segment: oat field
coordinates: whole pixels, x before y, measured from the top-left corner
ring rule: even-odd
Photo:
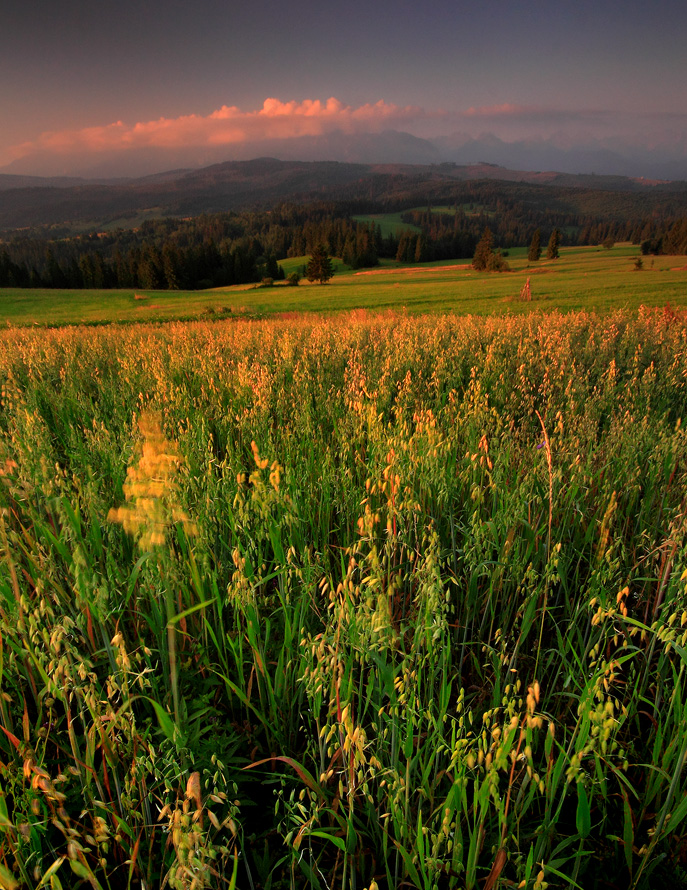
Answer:
[[[0,342],[0,888],[204,888],[353,890],[543,888],[687,887],[687,726],[684,695],[687,652],[687,321],[680,311],[646,308],[634,314],[553,313],[494,318],[355,313],[331,317],[204,321],[156,326],[4,330]]]

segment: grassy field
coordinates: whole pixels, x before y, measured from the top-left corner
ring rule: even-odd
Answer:
[[[409,312],[452,312],[483,315],[530,312],[532,308],[548,311],[591,310],[602,313],[624,308],[635,312],[641,306],[687,306],[687,257],[646,257],[643,271],[633,269],[639,248],[620,244],[609,251],[593,247],[564,248],[559,260],[528,265],[524,249],[511,251],[508,260],[512,271],[505,273],[476,273],[470,266],[470,260],[399,267],[390,261],[377,269],[355,273],[339,261],[335,261],[336,275],[327,285],[311,285],[305,280],[297,287],[258,288],[252,285],[196,292],[142,292],[137,300],[133,291],[68,291],[0,289],[0,322],[16,325],[148,321],[206,317],[216,315],[264,315],[287,312],[331,312],[356,309],[381,310],[402,307]],[[302,257],[282,261],[286,273],[301,268],[308,258]],[[525,304],[518,299],[522,287],[529,276],[533,301]]]
[[[402,215],[413,211],[426,212],[428,206],[418,206],[410,210],[390,213],[366,214],[353,216],[353,219],[358,222],[365,223],[373,222],[380,227],[382,237],[386,237],[390,234],[397,236],[404,230],[415,232],[420,232],[421,228],[403,221]],[[468,216],[480,214],[493,215],[494,211],[490,211],[481,205],[475,204],[463,204],[459,206],[462,212]],[[455,214],[455,205],[431,205],[431,213]]]
[[[684,680],[687,663],[687,438],[682,422],[687,410],[687,325],[682,314],[662,309],[599,316],[589,312],[484,318],[393,313],[46,330],[10,328],[0,333],[0,887],[21,888],[323,890],[472,890],[568,888],[631,890],[687,886],[687,731]],[[570,252],[563,262],[578,279],[618,261],[617,282],[685,280],[667,271],[628,273],[629,253]],[[295,292],[326,299],[345,283]],[[523,281],[517,274],[471,281]],[[555,281],[560,268],[535,280]]]
[[[353,217],[355,221],[368,224],[372,222],[379,226],[383,239],[391,234],[397,236],[404,230],[415,232],[420,232],[421,228],[417,226],[403,222],[402,218],[402,211],[392,213],[385,213],[357,215]]]

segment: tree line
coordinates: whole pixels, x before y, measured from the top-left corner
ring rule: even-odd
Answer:
[[[564,213],[546,212],[529,213],[506,206],[501,213],[469,204],[467,208],[455,207],[452,212],[417,209],[400,214],[402,221],[421,231],[409,231],[401,235],[396,259],[403,262],[420,262],[472,256],[485,229],[490,229],[495,246],[502,250],[529,245],[537,232],[545,244],[556,231],[558,246],[587,246],[629,241],[637,246],[645,242],[667,253],[687,253],[685,230],[687,218],[665,220],[662,226],[653,219],[641,218],[617,220],[592,221],[588,218]]]
[[[544,244],[556,231],[559,244],[597,244],[628,240],[641,245],[644,253],[687,253],[687,217],[671,218],[595,219],[511,199],[497,198],[489,204],[456,203],[451,211],[406,209],[400,218],[409,227],[383,237],[379,224],[353,220],[353,212],[379,210],[379,205],[323,202],[307,205],[280,204],[270,211],[215,213],[186,219],[168,218],[145,221],[139,228],[71,235],[57,231],[15,232],[0,244],[0,287],[83,288],[200,289],[284,278],[280,259],[310,255],[318,245],[353,268],[377,266],[380,257],[411,263],[472,257],[485,229],[489,228],[493,242],[490,249],[501,250],[530,244],[537,231]]]
[[[316,205],[308,208],[280,207],[271,212],[212,214],[190,219],[166,219],[146,221],[137,229],[84,234],[74,237],[49,238],[19,233],[0,246],[0,287],[83,288],[199,289],[260,281],[264,278],[283,279],[284,273],[278,261],[287,257],[310,255],[317,245],[323,244],[329,253],[342,257],[352,268],[377,265],[382,242],[379,227],[371,223],[359,223],[340,215],[332,207]]]
[[[645,255],[687,255],[687,216],[669,225],[664,226],[648,232],[646,238],[641,241],[641,253]]]

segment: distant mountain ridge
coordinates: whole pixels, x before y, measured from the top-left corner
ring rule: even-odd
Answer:
[[[401,202],[442,200],[460,182],[485,179],[559,189],[580,189],[644,194],[678,193],[683,203],[687,194],[687,183],[662,183],[625,177],[514,170],[488,163],[461,165],[453,163],[423,164],[370,164],[329,161],[286,161],[268,157],[231,161],[196,169],[177,169],[137,178],[110,180],[29,177],[0,175],[0,229],[82,223],[94,226],[146,211],[159,216],[194,216],[202,213],[244,209],[268,209],[280,202],[347,201]]]
[[[149,146],[108,151],[61,154],[38,150],[1,168],[0,174],[27,177],[48,176],[57,184],[63,184],[66,178],[75,177],[86,182],[101,182],[116,177],[128,179],[157,174],[161,171],[198,169],[228,161],[244,161],[263,156],[277,157],[284,161],[337,161],[343,163],[377,164],[381,163],[422,164],[455,163],[462,166],[475,164],[482,161],[517,170],[559,171],[574,174],[618,175],[666,180],[687,179],[687,134],[675,133],[671,139],[649,143],[647,135],[643,144],[610,137],[573,140],[562,135],[507,140],[489,132],[478,135],[459,132],[425,139],[403,131],[389,129],[378,132],[346,132],[339,130],[319,135],[217,145],[162,147]]]
[[[651,149],[619,145],[612,147],[602,142],[565,146],[557,144],[555,139],[541,139],[519,140],[507,142],[491,134],[474,138],[465,134],[455,134],[451,136],[435,138],[433,142],[443,156],[449,157],[458,164],[470,163],[477,157],[485,161],[505,166],[533,170],[553,170],[583,174],[610,175],[659,180],[687,180],[687,153],[685,145]]]
[[[113,185],[115,180],[111,178],[107,180],[99,180],[87,179],[80,177],[61,176],[47,177],[0,173],[0,192],[14,189],[29,188],[33,187],[36,188],[54,187],[63,188],[76,187],[87,184],[94,184],[97,182],[105,182]]]
[[[63,156],[44,151],[21,158],[0,169],[0,175],[42,175],[61,178],[73,176],[89,181],[101,181],[114,177],[131,179],[149,175],[157,175],[159,171],[177,169],[198,169],[229,161],[246,161],[265,156],[276,157],[284,161],[360,163],[367,164],[385,162],[419,164],[438,163],[446,159],[432,142],[402,131],[385,130],[377,133],[350,133],[335,131],[320,135],[210,146],[158,147],[129,148],[125,150],[75,153]]]

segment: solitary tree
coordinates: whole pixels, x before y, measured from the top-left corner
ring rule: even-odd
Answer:
[[[488,267],[492,253],[493,237],[491,230],[487,227],[484,231],[476,248],[472,263],[473,268],[478,271],[485,271]]]
[[[482,236],[476,248],[472,263],[473,268],[478,271],[504,271],[509,269],[508,264],[500,253],[492,249],[493,237],[491,230],[487,227],[484,231]]]
[[[528,261],[535,262],[539,260],[542,252],[541,245],[541,234],[540,229],[537,229],[532,238],[528,253]]]
[[[558,228],[554,228],[550,237],[547,248],[547,259],[555,259],[559,258],[560,232]]]
[[[316,281],[322,284],[327,282],[334,274],[333,266],[330,258],[324,245],[320,244],[314,248],[310,259],[306,268],[306,276],[310,282]]]

